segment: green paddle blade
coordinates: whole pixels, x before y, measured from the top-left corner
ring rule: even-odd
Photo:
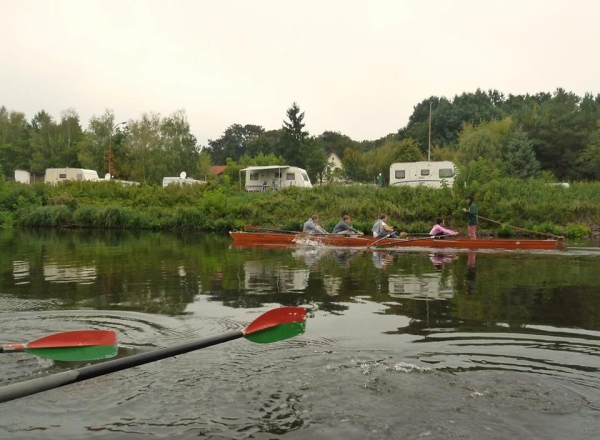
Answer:
[[[245,338],[252,342],[259,343],[270,343],[292,338],[305,332],[305,321],[301,322],[293,322],[279,325],[262,330],[246,335]]]
[[[76,362],[98,360],[111,358],[117,355],[118,345],[103,345],[101,346],[62,347],[56,348],[29,348],[24,351],[28,352],[37,356],[57,361]]]

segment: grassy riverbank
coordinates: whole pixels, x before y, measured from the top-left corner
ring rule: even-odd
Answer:
[[[0,225],[7,226],[150,230],[189,230],[226,231],[252,225],[293,231],[300,230],[304,221],[313,213],[318,213],[322,224],[330,231],[346,212],[353,217],[353,225],[367,233],[380,213],[387,213],[392,224],[411,233],[428,232],[437,217],[443,217],[449,227],[462,231],[467,229],[462,209],[466,192],[455,188],[431,189],[425,188],[328,185],[311,189],[292,188],[267,193],[245,193],[236,188],[214,183],[180,187],[174,184],[166,188],[146,185],[125,187],[113,182],[66,182],[56,186],[42,184],[26,185],[3,181],[0,185]],[[480,231],[502,236],[525,235],[532,236],[534,232],[595,239],[600,232],[600,183],[573,183],[569,188],[549,185],[541,181],[502,179],[479,184],[475,196],[481,219]]]

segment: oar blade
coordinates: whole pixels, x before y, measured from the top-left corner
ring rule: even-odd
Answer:
[[[28,348],[24,351],[37,356],[55,361],[74,362],[81,362],[106,359],[114,357],[117,355],[118,349],[118,345],[101,345],[97,346],[66,347],[54,348]]]
[[[75,347],[117,345],[117,337],[115,332],[110,330],[80,330],[78,331],[71,331],[63,332],[47,336],[34,341],[27,344],[26,349],[51,348]]]
[[[271,343],[280,341],[294,337],[304,333],[306,324],[304,320],[303,322],[293,322],[279,325],[252,333],[245,336],[249,341],[257,343]]]
[[[299,307],[281,307],[269,311],[261,315],[256,319],[243,331],[245,336],[270,328],[284,324],[304,322],[306,319],[306,309]]]

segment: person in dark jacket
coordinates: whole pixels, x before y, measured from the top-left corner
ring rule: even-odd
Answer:
[[[335,225],[332,232],[334,234],[347,235],[354,234],[363,235],[363,233],[357,230],[350,225],[351,217],[348,215],[344,215],[342,221]]]
[[[467,216],[468,234],[470,240],[476,240],[476,232],[478,224],[478,212],[476,204],[474,203],[474,199],[472,195],[465,197],[468,204],[468,208],[462,208],[463,212],[465,212]]]

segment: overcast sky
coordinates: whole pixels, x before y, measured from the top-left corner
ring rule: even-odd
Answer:
[[[451,97],[466,91],[497,89],[507,94],[553,92],[558,86],[579,94],[600,92],[600,53],[598,48],[600,0],[446,0],[296,1],[274,0],[164,0],[0,0],[0,106],[26,113],[29,119],[42,108],[59,120],[62,109],[75,108],[85,129],[91,116],[113,109],[117,122],[138,118],[147,111],[165,116],[179,109],[186,110],[191,128],[201,144],[219,137],[231,123],[262,125],[266,130],[280,128],[287,109],[295,100],[305,113],[306,128],[315,136],[326,130],[338,131],[356,140],[377,139],[406,125],[416,103],[433,95]]]

